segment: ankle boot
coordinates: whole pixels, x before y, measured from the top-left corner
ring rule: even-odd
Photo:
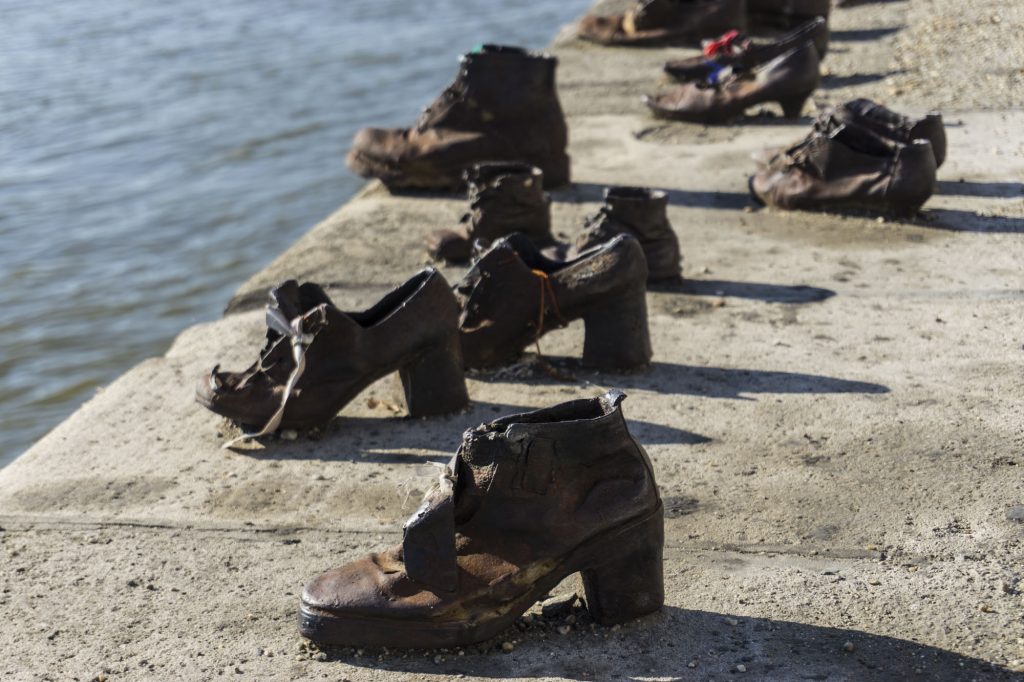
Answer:
[[[747,108],[766,102],[778,102],[786,118],[799,118],[807,100],[820,84],[820,70],[818,52],[810,41],[751,71],[733,70],[718,71],[706,81],[685,84],[664,95],[644,97],[644,101],[656,117],[708,124],[724,123],[741,116]]]
[[[663,606],[663,509],[648,456],[629,433],[620,405],[626,395],[614,390],[596,399],[578,400],[533,412],[505,417],[464,432],[462,444],[417,512],[405,523],[403,544],[318,575],[303,588],[299,615],[301,634],[322,645],[359,647],[426,648],[464,646],[493,638],[566,577],[581,573],[589,611],[600,624],[614,625],[657,611]]]
[[[458,305],[443,275],[428,267],[364,312],[345,313],[337,309],[318,285],[290,280],[270,292],[272,302],[267,311],[267,343],[256,362],[243,372],[221,372],[218,365],[200,378],[195,392],[198,403],[242,425],[261,428],[253,437],[269,434],[279,428],[304,429],[325,425],[366,386],[395,370],[399,371],[409,412],[413,417],[452,413],[468,405],[458,334]]]
[[[641,0],[635,8],[623,14],[608,16],[587,16],[578,25],[578,37],[585,40],[611,46],[651,46],[684,45],[697,42],[702,38],[718,35],[731,29],[745,30],[747,17],[747,0]]]
[[[753,29],[791,29],[817,17],[829,18],[832,0],[748,0],[749,23]]]
[[[516,232],[523,234],[539,246],[546,246],[554,241],[550,231],[550,198],[543,190],[543,174],[540,169],[523,163],[506,162],[477,164],[465,174],[470,204],[470,212],[465,214],[455,229],[434,231],[426,240],[429,253],[435,258],[457,263],[469,261],[476,241],[485,249],[493,241]]]
[[[613,187],[605,190],[605,203],[595,215],[589,218],[575,245],[577,252],[583,251],[608,241],[619,234],[628,234],[636,238],[643,249],[647,265],[649,282],[676,280],[680,278],[681,258],[677,236],[667,218],[667,197],[666,192],[634,187]]]
[[[936,181],[936,166],[931,144],[922,138],[905,145],[883,139],[864,129],[849,125],[841,125],[829,133],[815,132],[804,142],[773,159],[769,165],[751,178],[750,187],[755,198],[766,205],[793,210],[867,209],[905,215],[914,215],[931,195]]]
[[[755,43],[744,35],[734,31],[706,45],[702,56],[673,60],[665,63],[664,70],[669,77],[681,83],[705,80],[717,71],[726,68],[742,70],[751,70],[807,42],[813,43],[821,61],[827,54],[830,33],[828,23],[823,17],[817,17],[776,40],[763,43]]]
[[[467,368],[482,368],[498,366],[513,360],[528,346],[550,330],[566,326],[570,321],[582,318],[586,326],[583,359],[584,365],[606,370],[624,370],[647,365],[651,356],[645,293],[647,268],[641,245],[630,235],[620,235],[600,246],[581,253],[564,262],[544,257],[524,236],[516,234],[498,241],[476,262],[455,289],[462,306],[460,324],[463,358]]]
[[[408,129],[363,129],[356,135],[347,161],[350,168],[364,177],[379,177],[387,187],[453,189],[462,186],[463,172],[476,163],[490,161],[517,161],[529,163],[542,169],[548,187],[557,187],[569,183],[569,158],[566,152],[568,138],[566,125],[555,87],[556,58],[546,55],[529,53],[521,48],[485,45],[478,51],[462,56],[460,70],[455,80],[433,104],[426,108],[415,126]]]
[[[916,119],[902,115],[866,98],[862,98],[849,101],[829,112],[839,123],[850,123],[867,129],[881,136],[903,144],[909,144],[916,139],[926,139],[931,143],[937,167],[941,167],[946,157],[947,139],[941,114],[933,112]]]

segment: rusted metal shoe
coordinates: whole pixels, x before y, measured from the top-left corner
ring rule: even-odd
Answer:
[[[706,80],[716,72],[726,68],[737,70],[750,70],[808,42],[813,44],[818,53],[819,59],[824,59],[827,53],[830,33],[828,23],[823,17],[816,17],[776,40],[768,42],[755,42],[742,33],[734,31],[704,45],[703,56],[672,60],[664,64],[664,71],[670,78],[682,83]]]
[[[624,393],[612,390],[599,398],[573,401],[537,411],[508,416],[464,432],[462,444],[422,503],[405,525],[402,544],[325,572],[304,587],[299,612],[300,634],[324,646],[423,648],[465,646],[495,637],[566,577],[581,573],[589,611],[600,624],[615,625],[658,611],[663,605],[663,509],[649,457],[629,432],[621,410]]]
[[[578,24],[577,35],[581,39],[609,46],[653,46],[684,45],[696,43],[701,39],[718,35],[732,29],[745,30],[747,18],[747,0],[642,0],[633,9],[622,14],[606,16],[587,16]]]
[[[750,71],[728,69],[716,72],[708,80],[681,85],[666,94],[645,97],[644,101],[656,117],[708,124],[726,123],[742,115],[747,108],[767,102],[778,102],[786,118],[794,119],[799,118],[807,101],[820,84],[820,65],[817,51],[812,43],[808,42]]]
[[[456,412],[468,404],[458,330],[459,306],[447,282],[437,270],[427,267],[366,311],[346,313],[337,309],[319,285],[290,280],[271,291],[271,303],[267,309],[267,342],[257,361],[243,372],[221,372],[218,365],[201,377],[196,388],[196,399],[203,406],[244,426],[260,429],[247,437],[265,436],[279,428],[304,429],[325,425],[362,390],[377,379],[397,370],[400,374],[410,415],[425,416]]]
[[[426,239],[428,252],[435,258],[456,263],[469,261],[476,243],[485,248],[493,241],[516,232],[523,234],[540,247],[555,242],[550,229],[550,198],[543,190],[543,172],[530,164],[510,162],[477,164],[465,174],[471,210],[464,215],[454,229],[434,231]]]
[[[791,29],[817,17],[823,17],[827,20],[830,15],[832,0],[748,0],[749,23],[752,29]]]
[[[642,247],[647,264],[649,282],[661,282],[678,281],[681,276],[681,256],[677,237],[667,217],[668,198],[664,191],[635,187],[612,187],[605,190],[605,202],[596,214],[588,218],[583,231],[575,242],[576,252],[581,252],[604,243],[621,234],[627,234],[636,238]]]
[[[641,245],[634,237],[624,234],[566,260],[546,258],[526,237],[516,234],[500,240],[478,259],[455,289],[462,308],[459,324],[464,362],[468,368],[496,367],[514,360],[529,346],[550,330],[564,327],[571,321],[582,318],[585,325],[583,365],[605,370],[626,370],[649,364],[651,354],[645,293],[647,276],[647,266]]]
[[[869,99],[859,98],[845,103],[824,115],[832,117],[840,123],[850,123],[867,129],[881,136],[902,144],[909,144],[916,139],[925,139],[930,142],[935,156],[936,166],[941,167],[945,160],[947,149],[947,140],[943,120],[940,113],[932,112],[919,118],[908,117],[893,111]]]
[[[750,189],[756,199],[769,206],[794,210],[864,209],[906,216],[915,214],[933,193],[936,182],[936,165],[931,143],[921,138],[908,144],[893,142],[854,125],[842,124],[826,132],[815,131],[804,141],[776,157],[750,179]]]
[[[476,163],[488,161],[517,161],[529,163],[542,169],[547,187],[557,187],[568,183],[570,178],[567,128],[555,87],[556,58],[548,55],[531,53],[516,47],[484,45],[479,50],[462,56],[460,70],[455,80],[438,99],[424,110],[415,126],[403,129],[365,128],[357,133],[347,159],[350,168],[364,177],[378,178],[390,188],[454,189],[462,186],[464,172]]]

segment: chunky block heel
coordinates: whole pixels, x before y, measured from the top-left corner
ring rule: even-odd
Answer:
[[[585,327],[585,336],[583,358],[583,365],[604,370],[626,370],[648,365],[652,355],[649,333],[645,291],[640,291],[633,295],[598,306],[583,316]]]
[[[607,556],[614,557],[591,568],[581,571],[588,609],[595,620],[604,625],[616,625],[658,611],[664,604],[663,563],[663,550],[664,528],[663,514],[659,506],[659,511],[640,527],[618,536],[615,543],[609,543]]]
[[[813,91],[808,93],[797,96],[780,99],[779,103],[782,109],[784,117],[788,119],[799,119],[803,112],[806,103],[813,93]]]
[[[403,386],[407,406],[410,416],[418,417],[448,414],[461,410],[468,405],[469,400],[466,387],[459,338],[453,336],[444,342],[419,355],[416,359],[400,368],[399,373]]]
[[[571,179],[570,158],[566,153],[560,153],[555,158],[544,163],[538,163],[542,167],[543,175],[543,185],[545,189],[552,189],[561,187],[569,184]]]

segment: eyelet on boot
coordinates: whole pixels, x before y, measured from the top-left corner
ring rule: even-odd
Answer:
[[[598,622],[609,626],[652,613],[663,607],[663,511],[649,458],[630,434],[622,414],[623,392],[611,391],[595,399],[573,401],[537,411],[505,417],[465,432],[462,445],[404,528],[403,544],[326,572],[311,580],[304,588],[299,609],[300,633],[321,645],[402,648],[453,647],[477,643],[497,635],[564,578],[581,572],[589,611]]]
[[[302,429],[323,426],[369,384],[394,371],[400,374],[410,415],[425,416],[455,412],[468,405],[458,332],[458,304],[442,275],[433,268],[426,268],[365,311],[348,313],[338,310],[318,285],[290,280],[271,291],[272,302],[267,308],[267,344],[257,361],[244,372],[220,372],[218,366],[198,379],[196,401],[214,412],[240,424],[259,429],[252,437],[266,435],[279,428]]]

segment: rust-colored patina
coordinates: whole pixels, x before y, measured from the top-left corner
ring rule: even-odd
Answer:
[[[463,443],[418,511],[405,524],[403,544],[314,577],[303,590],[299,615],[301,634],[321,644],[346,646],[439,647],[466,645],[492,638],[570,574],[582,572],[588,608],[597,621],[611,626],[659,610],[663,603],[663,510],[649,458],[629,432],[620,407],[624,394],[613,390],[598,398],[573,401],[537,411],[505,417],[465,432]]]
[[[822,17],[816,17],[777,39],[765,42],[755,42],[743,34],[730,35],[715,42],[711,48],[705,48],[705,55],[667,61],[663,67],[666,74],[673,79],[682,83],[705,80],[715,72],[721,69],[749,70],[771,61],[781,55],[808,42],[813,43],[820,59],[824,59],[828,50],[830,32],[827,20]]]
[[[666,192],[647,188],[618,186],[607,188],[604,194],[605,200],[603,206],[592,216],[587,219],[584,229],[577,239],[575,245],[577,252],[582,252],[606,242],[621,234],[627,234],[636,238],[642,247],[647,264],[649,282],[668,282],[680,279],[682,259],[677,236],[667,217],[668,198]]]
[[[583,18],[577,27],[577,34],[580,39],[608,46],[663,46],[696,44],[700,39],[712,37],[733,29],[744,30],[747,24],[747,0],[642,0],[632,9],[622,14],[601,16],[591,15]]]
[[[609,241],[566,260],[546,258],[526,237],[516,234],[498,241],[482,255],[456,287],[456,294],[463,308],[459,323],[463,357],[468,368],[498,367],[517,358],[523,350],[547,332],[582,318],[586,327],[583,355],[584,365],[609,370],[626,370],[646,365],[651,357],[645,294],[648,267],[640,243],[630,235],[619,235]]]
[[[799,118],[807,101],[820,84],[821,79],[819,54],[813,43],[809,41],[753,69],[727,69],[716,72],[706,80],[684,84],[665,94],[645,97],[645,102],[656,117],[708,124],[726,123],[742,115],[747,108],[767,102],[778,102],[787,118]]]
[[[516,47],[484,45],[479,50],[462,56],[460,70],[454,82],[425,110],[413,127],[398,129],[364,128],[357,133],[347,159],[350,168],[364,177],[379,178],[388,187],[405,188],[455,189],[463,185],[463,173],[476,163],[491,161],[516,161],[529,163],[542,169],[547,187],[557,187],[569,183],[570,163],[567,153],[568,131],[555,86],[557,59],[551,55],[531,53]]]
[[[543,190],[543,171],[529,164],[513,162],[478,163],[465,174],[470,208],[454,229],[438,230],[428,235],[426,242],[429,253],[435,258],[455,263],[463,263],[470,259],[475,243],[485,248],[499,238],[518,232],[529,238],[537,246],[547,246],[555,242],[551,233],[550,198]]]
[[[260,436],[280,428],[301,429],[322,426],[369,384],[393,371],[399,370],[410,415],[425,416],[455,412],[468,404],[458,330],[459,306],[447,282],[437,270],[428,267],[394,290],[369,309],[359,312],[341,312],[318,285],[290,280],[271,291],[265,347],[256,362],[243,372],[220,372],[219,366],[201,376],[196,389],[196,401],[213,411],[243,425],[261,428]]]

